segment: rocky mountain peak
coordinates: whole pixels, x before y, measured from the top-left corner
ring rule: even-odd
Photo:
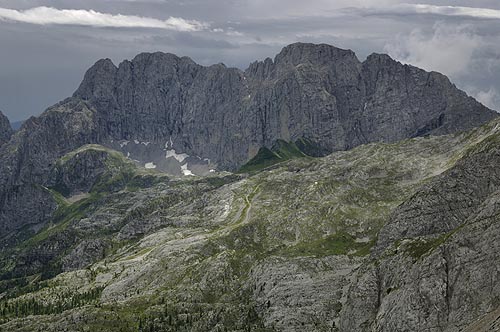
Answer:
[[[13,133],[10,123],[7,117],[1,112],[0,113],[0,146],[7,142],[9,140]]]
[[[387,54],[375,53],[371,53],[364,62],[365,63],[375,63],[382,64],[397,63],[397,61],[393,59]]]
[[[338,61],[350,61],[359,62],[354,52],[350,50],[341,49],[331,45],[323,44],[301,43],[295,43],[283,48],[281,52],[276,56],[274,61],[276,65],[291,65],[295,66],[301,64],[329,65]]]
[[[195,62],[190,58],[186,56],[180,57],[172,53],[156,52],[151,53],[145,52],[137,55],[131,62],[135,65],[149,66],[162,65],[176,65],[180,63],[191,64],[195,64]]]
[[[104,98],[113,92],[109,89],[112,87],[118,69],[110,59],[101,59],[94,64],[86,73],[82,82],[77,90],[74,94],[74,96],[87,100],[88,99],[92,99],[92,97],[100,99]]]

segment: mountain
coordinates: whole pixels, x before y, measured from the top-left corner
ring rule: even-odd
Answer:
[[[219,65],[203,67],[186,58],[164,53],[142,54],[117,66],[108,59],[98,61],[87,73],[73,96],[51,107],[40,116],[31,118],[14,134],[0,148],[0,331],[225,331],[413,331],[436,330],[442,331],[494,329],[500,308],[495,268],[498,264],[496,228],[500,123],[496,114],[456,88],[444,75],[401,64],[386,55],[374,54],[361,63],[353,52],[331,46],[298,43],[285,47],[275,58],[253,63],[244,71]]]
[[[0,146],[4,144],[9,140],[13,133],[10,123],[7,117],[1,112],[0,113]]]
[[[478,103],[452,85],[445,76],[401,64],[384,55],[373,54],[362,64],[353,52],[329,46],[297,43],[284,48],[275,58],[253,63],[245,72],[219,64],[205,68],[196,64],[191,59],[163,53],[141,54],[131,61],[125,61],[117,67],[109,60],[101,60],[90,69],[73,97],[85,101],[95,109],[100,122],[106,125],[99,130],[103,140],[107,138],[148,142],[163,146],[172,139],[174,149],[192,156],[208,158],[221,169],[236,169],[254,156],[261,147],[271,148],[278,139],[295,143],[306,139],[312,147],[305,147],[310,154],[321,155],[375,141],[393,142],[406,138],[434,134],[444,134],[468,129],[492,119],[497,114]]]
[[[295,145],[304,153],[313,156],[323,156],[334,151],[345,150],[371,142],[394,142],[411,137],[452,133],[482,124],[498,115],[458,89],[443,75],[399,63],[384,55],[372,54],[362,64],[352,51],[339,49],[332,46],[297,43],[284,48],[275,58],[253,63],[244,71],[219,64],[208,67],[198,65],[188,58],[163,53],[141,54],[131,61],[123,61],[118,68],[108,59],[98,61],[86,74],[84,80],[72,97],[50,108],[40,116],[27,120],[14,139],[0,150],[0,235],[26,228],[36,229],[44,225],[55,211],[57,204],[42,188],[48,186],[49,176],[59,157],[86,144],[99,144],[121,152],[143,166],[176,175],[206,175],[219,170],[236,170],[256,155],[261,148],[272,148],[280,139]]]

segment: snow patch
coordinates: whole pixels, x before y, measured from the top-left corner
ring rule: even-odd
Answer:
[[[187,163],[181,166],[181,168],[182,172],[184,176],[194,176],[194,174],[189,170],[188,169],[188,163]]]
[[[129,143],[129,141],[125,141],[120,143],[120,147],[123,148],[123,147],[128,145]]]
[[[173,150],[167,150],[166,155],[166,159],[170,158],[171,157],[175,158],[178,162],[182,163],[185,159],[189,157],[189,155],[183,153],[181,154],[177,154],[175,150],[171,149]]]
[[[146,146],[147,146],[151,143],[149,142],[142,142],[140,143]]]
[[[215,169],[210,169],[209,172],[211,173],[215,173],[216,172]]]
[[[134,142],[136,145],[140,143],[138,140],[134,140]]]
[[[146,163],[145,166],[146,169],[155,169],[157,166],[152,162],[148,163]]]
[[[173,142],[171,137],[168,139],[170,140],[165,143],[165,147],[166,149],[173,148]]]

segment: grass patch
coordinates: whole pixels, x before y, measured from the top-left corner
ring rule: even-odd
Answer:
[[[431,239],[417,239],[413,241],[406,246],[405,251],[412,257],[416,260],[418,260],[423,257],[428,255],[447,240],[454,232],[449,232],[451,233],[444,234],[438,237]]]
[[[86,210],[90,208],[95,202],[101,198],[101,195],[93,194],[87,198],[70,205],[65,202],[61,202],[61,204],[55,212],[51,223],[38,233],[23,243],[20,247],[31,248],[44,241],[50,237],[60,232],[64,231],[73,220],[85,218],[86,214]],[[59,199],[55,198],[57,202]]]
[[[294,143],[287,142],[282,140],[277,140],[274,145],[271,149],[264,147],[260,148],[257,155],[240,168],[239,173],[254,173],[279,163],[285,161],[296,158],[304,157],[308,156],[300,150],[298,146]]]
[[[300,243],[292,247],[287,248],[283,253],[286,256],[309,256],[322,257],[336,255],[342,255],[365,256],[369,254],[370,250],[374,243],[374,241],[363,243],[355,241],[355,237],[347,233],[341,232],[316,240]]]

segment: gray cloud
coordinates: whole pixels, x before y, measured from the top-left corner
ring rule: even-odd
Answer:
[[[481,37],[476,34],[472,26],[464,24],[458,25],[450,25],[439,22],[434,25],[432,32],[428,33],[420,29],[415,29],[408,35],[399,35],[394,42],[390,43],[385,46],[385,50],[394,58],[406,63],[409,63],[427,70],[432,70],[441,72],[451,76],[462,74],[469,68],[473,60],[475,53],[484,43]]]
[[[161,20],[148,17],[125,15],[118,14],[114,15],[91,10],[57,9],[55,8],[42,6],[24,10],[20,10],[0,8],[0,19],[9,20],[25,23],[44,25],[76,25],[98,27],[133,28],[154,28],[181,31],[197,31],[206,29],[209,24],[193,20],[188,20],[177,17],[170,17],[165,20]]]
[[[426,4],[401,4],[403,5],[396,6],[392,9],[386,8],[389,12],[402,13],[428,14],[448,16],[460,16],[477,18],[484,19],[500,19],[500,10],[493,9],[487,8],[467,7],[455,6],[441,6]],[[384,9],[381,10],[383,13]]]
[[[491,8],[458,6],[448,5],[420,4],[419,3],[413,4],[406,3],[394,4],[389,6],[382,3],[378,3],[374,6],[356,7],[356,6],[345,8],[342,11],[367,15],[419,15],[430,15],[454,17],[464,17],[480,19],[492,19],[496,20],[500,19],[500,10]]]

